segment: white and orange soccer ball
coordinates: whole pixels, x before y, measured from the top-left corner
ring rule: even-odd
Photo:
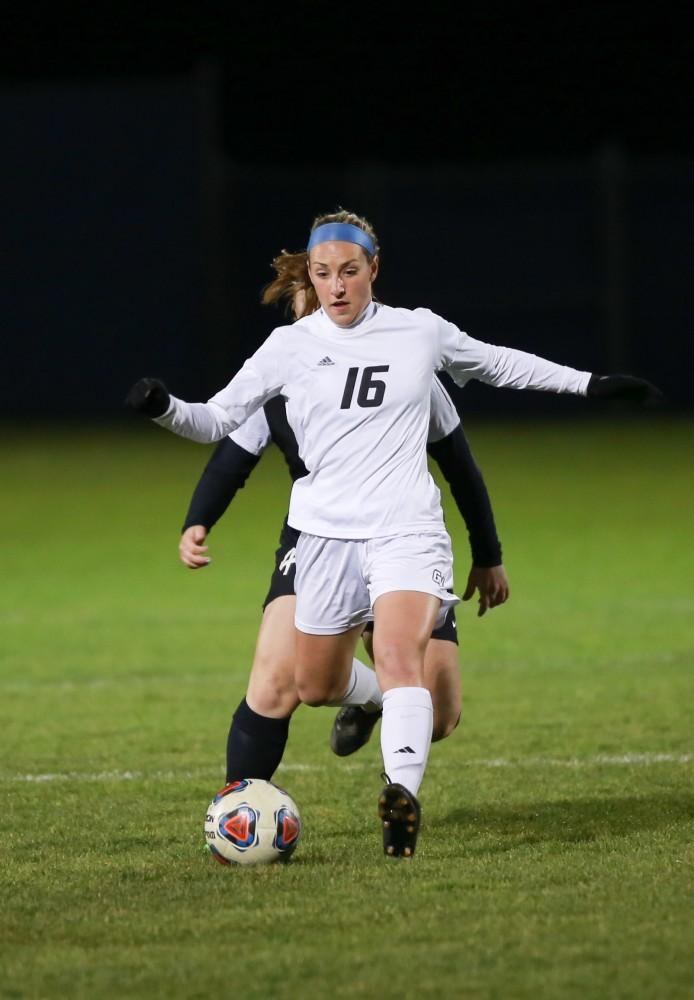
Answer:
[[[272,782],[255,778],[235,780],[218,792],[208,806],[204,826],[206,843],[214,858],[222,864],[253,865],[287,861],[297,846],[301,833],[301,817],[296,804],[289,794]]]

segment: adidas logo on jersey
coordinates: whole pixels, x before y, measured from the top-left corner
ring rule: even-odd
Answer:
[[[333,365],[336,363],[328,356],[326,356],[318,362],[318,366],[324,366]]]

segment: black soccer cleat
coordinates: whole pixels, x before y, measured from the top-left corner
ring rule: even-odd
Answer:
[[[340,757],[351,755],[367,743],[377,722],[381,718],[382,712],[378,711],[369,713],[359,706],[344,706],[336,715],[330,735],[330,745],[333,752]]]
[[[384,787],[379,798],[378,811],[383,827],[383,836],[384,852],[386,856],[410,858],[414,855],[421,818],[421,808],[416,797],[402,785],[390,783]]]

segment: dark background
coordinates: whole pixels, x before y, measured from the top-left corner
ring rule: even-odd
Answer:
[[[3,146],[0,179],[3,201],[3,382],[0,408],[5,416],[118,416],[129,384],[143,374],[160,375],[178,396],[205,399],[219,388],[282,318],[259,304],[259,289],[271,278],[269,262],[280,248],[301,249],[315,215],[342,205],[371,220],[384,247],[378,297],[391,304],[430,307],[480,339],[530,350],[582,369],[642,373],[665,388],[670,411],[688,410],[694,248],[693,48],[682,5],[637,11],[632,5],[606,3],[563,11],[554,5],[489,3],[473,11],[434,3],[406,15],[402,6],[262,5],[225,15],[155,13],[15,15],[9,19],[0,74]],[[471,413],[572,413],[584,402],[472,386],[458,397]]]

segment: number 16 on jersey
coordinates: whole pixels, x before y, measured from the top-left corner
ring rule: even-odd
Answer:
[[[382,380],[373,377],[375,373],[385,372],[389,370],[390,365],[366,366],[362,372],[357,395],[357,405],[364,408],[380,406],[384,398],[386,383]],[[340,409],[347,409],[351,407],[355,388],[359,374],[359,367],[351,367],[348,371]]]

